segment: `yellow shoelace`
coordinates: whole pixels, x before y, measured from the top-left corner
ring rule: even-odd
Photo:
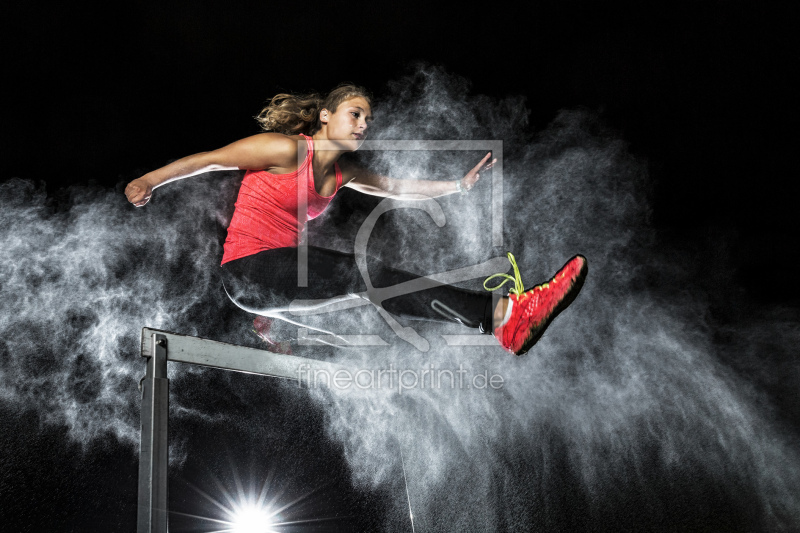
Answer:
[[[514,276],[503,273],[498,273],[486,278],[483,285],[487,291],[493,291],[498,289],[510,281],[514,281],[515,287],[509,289],[509,292],[520,295],[524,292],[524,288],[518,268],[514,257],[512,253],[508,252],[507,254],[508,258],[512,265],[514,272]],[[492,279],[497,277],[505,278],[501,283],[491,288],[486,285]]]

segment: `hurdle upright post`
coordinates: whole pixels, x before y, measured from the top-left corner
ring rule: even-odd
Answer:
[[[168,521],[167,479],[168,459],[168,415],[169,385],[167,377],[167,337],[162,334],[152,334],[151,339],[152,344],[146,368],[146,374],[142,382],[142,402],[137,524],[137,533],[167,533]]]

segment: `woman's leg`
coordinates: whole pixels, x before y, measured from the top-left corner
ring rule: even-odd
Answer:
[[[356,264],[355,255],[309,246],[307,262],[308,281],[306,287],[298,287],[298,248],[283,248],[270,250],[235,260],[223,265],[226,291],[235,303],[246,310],[260,314],[269,314],[270,310],[287,309],[293,300],[320,300],[367,292],[367,287]],[[465,290],[447,285],[443,285],[388,298],[379,303],[390,313],[408,319],[457,322],[491,334],[494,309],[491,294]],[[374,257],[367,260],[370,281],[375,288],[389,287],[420,278],[420,276],[389,267]]]

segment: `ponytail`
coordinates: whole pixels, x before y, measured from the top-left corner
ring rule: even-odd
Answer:
[[[288,135],[296,135],[300,133],[310,134],[309,131],[315,127],[318,120],[319,112],[321,108],[322,100],[318,94],[296,95],[282,93],[273,97],[268,106],[263,109],[256,118],[264,131],[272,131]]]

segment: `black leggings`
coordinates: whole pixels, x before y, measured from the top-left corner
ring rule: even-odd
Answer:
[[[259,315],[276,316],[298,304],[297,300],[323,300],[362,293],[362,297],[380,304],[393,315],[409,319],[461,323],[469,327],[478,328],[485,333],[491,333],[493,310],[491,294],[466,290],[448,285],[440,285],[404,294],[396,294],[400,291],[367,293],[367,286],[361,275],[354,255],[312,246],[308,246],[306,287],[298,287],[298,249],[293,247],[268,250],[228,262],[222,266],[224,286],[231,300],[242,309]],[[369,257],[367,263],[370,280],[374,288],[385,288],[413,280],[420,280],[420,276],[386,266],[379,260]],[[355,297],[343,298],[343,307],[353,307]]]

